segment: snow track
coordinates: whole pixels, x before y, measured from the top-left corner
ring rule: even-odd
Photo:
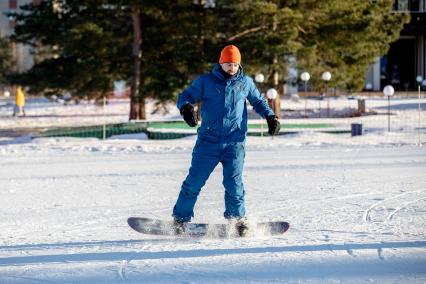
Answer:
[[[384,218],[383,222],[391,221],[394,215],[399,211],[404,208],[412,204],[426,200],[426,192],[425,188],[420,190],[417,190],[403,193],[395,195],[395,196],[380,200],[369,207],[364,213],[363,218],[365,222],[371,222],[371,213],[374,209],[379,208],[386,212],[390,210],[390,213]],[[410,201],[406,202],[401,202],[402,199],[408,195],[418,194],[416,193],[420,193],[422,197],[413,199],[415,200],[410,199]],[[389,204],[390,202],[395,200],[398,205],[395,209],[389,209],[383,204]]]
[[[30,144],[10,145],[1,150],[0,168],[0,283],[250,283],[424,283],[426,279],[426,148],[412,146],[374,147],[370,146],[350,147],[333,146],[321,147],[282,147],[279,141],[283,139],[250,138],[248,142],[244,180],[246,192],[246,205],[249,218],[259,221],[284,219],[291,223],[291,229],[283,236],[221,239],[157,237],[135,233],[125,224],[128,216],[143,216],[165,219],[169,218],[182,181],[186,175],[191,158],[190,151],[194,139],[164,142],[160,148],[151,141],[114,141],[116,152],[105,146],[106,151],[90,151],[92,140],[69,140],[63,143],[56,139],[56,144],[35,142]],[[220,165],[212,174],[201,194],[195,210],[195,221],[216,223],[223,222],[223,196],[222,173]],[[145,151],[133,151],[140,146]]]

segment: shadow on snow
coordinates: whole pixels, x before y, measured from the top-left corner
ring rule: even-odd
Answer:
[[[393,249],[418,248],[426,248],[426,241],[412,241],[410,242],[363,243],[355,244],[331,244],[313,245],[293,246],[271,247],[238,248],[234,249],[202,249],[186,250],[151,252],[116,252],[82,253],[59,254],[31,256],[5,257],[0,257],[0,266],[56,263],[75,262],[98,261],[146,260],[186,258],[196,258],[248,254],[282,253],[289,252],[311,252],[334,251],[372,250]],[[145,243],[141,240],[127,240],[123,241],[111,241],[89,242],[66,243],[10,246],[0,246],[0,250],[4,251],[30,249],[55,249],[59,248],[64,249],[75,247],[83,248],[93,246],[125,246]]]

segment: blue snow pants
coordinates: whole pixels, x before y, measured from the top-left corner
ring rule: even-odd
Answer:
[[[242,180],[242,176],[245,153],[245,142],[215,143],[198,138],[192,154],[192,160],[190,169],[188,174],[182,185],[178,199],[174,207],[173,212],[174,218],[184,222],[189,222],[194,215],[194,208],[198,195],[212,172],[219,162],[223,165],[223,183],[225,190],[225,208],[224,217],[228,219],[233,218],[240,218],[245,216],[244,197],[245,193]]]

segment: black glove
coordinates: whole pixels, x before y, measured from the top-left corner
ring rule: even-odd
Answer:
[[[268,125],[268,132],[271,136],[276,135],[279,133],[280,129],[280,123],[278,119],[275,115],[271,115],[266,118]]]
[[[187,124],[191,127],[195,127],[197,124],[198,123],[196,114],[194,110],[194,107],[190,104],[185,104],[180,110],[180,112],[184,119]]]

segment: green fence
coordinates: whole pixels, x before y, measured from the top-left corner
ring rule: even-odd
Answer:
[[[106,138],[116,135],[139,133],[147,132],[148,124],[147,122],[140,122],[136,123],[126,123],[102,125],[89,126],[85,127],[79,127],[57,128],[47,130],[43,132],[38,135],[40,137],[73,137],[86,138],[90,137],[102,139],[105,137]]]
[[[137,121],[135,122],[123,123],[117,124],[99,125],[84,127],[76,127],[58,128],[50,129],[39,134],[38,137],[78,137],[83,138],[90,137],[102,139],[117,135],[140,133],[146,133],[149,139],[176,139],[196,134],[196,129],[190,127],[183,121]],[[297,132],[303,130],[320,130],[324,132],[336,133],[349,132],[349,128],[347,131],[338,130],[335,125],[327,123],[295,123],[289,124],[284,122],[281,126],[281,135]],[[266,123],[248,123],[248,135],[253,136],[266,136],[268,129]]]

